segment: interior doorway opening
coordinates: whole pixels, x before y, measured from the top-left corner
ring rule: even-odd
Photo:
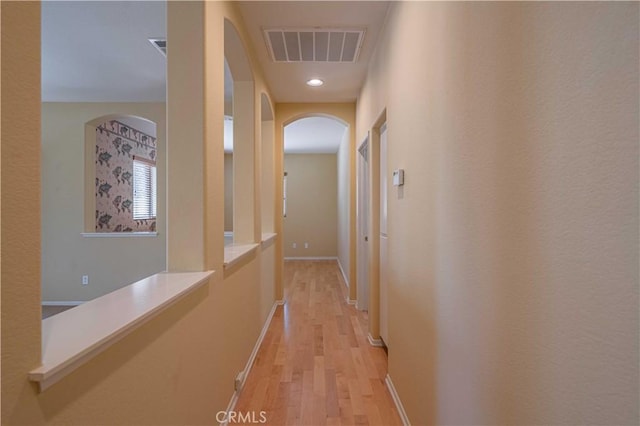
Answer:
[[[284,129],[282,203],[283,225],[283,248],[285,260],[337,260],[345,284],[349,285],[350,257],[350,192],[351,176],[350,126],[342,120],[330,115],[313,114],[297,118],[285,124]],[[286,181],[286,193],[284,186]]]
[[[369,341],[372,345],[389,347],[388,318],[388,269],[387,265],[388,247],[387,208],[387,192],[390,174],[388,170],[387,155],[387,136],[386,111],[384,111],[373,126],[370,133],[359,147],[357,185],[357,223],[359,238],[357,246],[358,256],[358,308],[369,311]]]

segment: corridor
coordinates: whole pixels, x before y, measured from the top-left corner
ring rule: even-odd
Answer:
[[[349,424],[394,425],[402,423],[384,381],[387,371],[387,358],[383,349],[371,346],[367,340],[367,315],[346,304],[346,287],[335,261],[287,261],[285,265],[285,305],[278,307],[234,410],[243,413],[264,411],[268,425],[332,425]]]

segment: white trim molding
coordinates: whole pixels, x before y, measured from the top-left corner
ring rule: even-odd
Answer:
[[[285,262],[286,261],[293,260],[306,260],[310,261],[317,260],[337,260],[337,257],[284,257]]]
[[[221,426],[226,426],[230,423],[228,421],[229,413],[233,411],[237,402],[238,398],[238,391],[234,392],[225,412],[226,414],[224,417],[225,421],[218,424]]]
[[[391,395],[404,426],[410,426],[410,422],[408,417],[393,383],[389,374],[387,374],[385,378],[385,383]]]
[[[81,232],[82,237],[93,238],[116,238],[139,237],[157,237],[159,232],[110,232],[106,233],[100,232]]]
[[[254,243],[248,244],[237,244],[233,243],[224,247],[224,262],[223,267],[228,268],[239,262],[242,259],[247,256],[255,250],[259,245]]]
[[[369,342],[371,346],[378,347],[384,347],[385,345],[382,339],[380,338],[374,339],[370,333],[369,332],[367,337]]]
[[[343,278],[346,286],[348,289],[350,286],[350,284],[348,279],[343,268],[339,258],[337,258],[337,262]]]
[[[274,242],[277,236],[277,233],[263,233],[261,243],[264,245]]]
[[[238,376],[241,377],[239,385],[234,392],[226,409],[227,416],[224,417],[228,420],[228,414],[233,411],[237,402],[240,393],[243,387],[253,365],[258,352],[264,339],[276,310],[278,306],[284,305],[284,300],[276,300],[273,305],[266,319],[260,334],[256,342],[245,367],[244,371],[240,372]],[[228,425],[228,421],[226,419],[225,422],[220,423],[220,426],[224,426]]]
[[[267,332],[273,317],[278,306],[283,305],[279,301],[275,301],[266,319],[260,334],[255,344],[251,354],[244,369],[243,374],[242,381],[238,390],[238,391],[242,389],[249,373],[253,365],[258,352],[262,343]]]
[[[348,305],[352,305],[355,306],[357,301],[358,300],[352,299],[350,299],[347,295],[346,302]]]

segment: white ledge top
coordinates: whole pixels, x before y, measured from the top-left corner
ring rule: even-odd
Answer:
[[[241,260],[245,256],[249,254],[260,245],[255,243],[245,244],[237,244],[233,243],[224,247],[224,268],[229,267]]]
[[[275,233],[263,233],[262,236],[262,243],[263,245],[268,243],[275,239],[275,237],[278,235]]]
[[[84,237],[95,238],[115,238],[138,237],[157,237],[159,233],[155,232],[84,232],[80,234]]]
[[[148,277],[125,287],[48,318],[42,321],[42,365],[29,373],[29,379],[39,383],[41,392],[114,343],[181,298],[207,282],[214,271],[203,272],[161,273]]]

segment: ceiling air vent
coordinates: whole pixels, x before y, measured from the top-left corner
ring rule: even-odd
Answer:
[[[303,29],[298,28],[294,29],[272,28],[263,30],[265,40],[273,62],[319,62],[352,63],[357,61],[365,34],[365,29],[321,28],[316,27]]]
[[[167,57],[167,48],[166,39],[150,38],[149,41],[153,46],[161,52],[163,56]]]

